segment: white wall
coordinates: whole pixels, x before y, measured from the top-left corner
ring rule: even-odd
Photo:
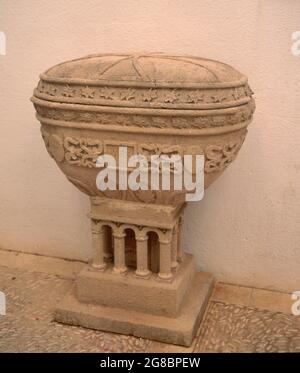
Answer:
[[[246,141],[237,159],[216,183],[208,189],[204,201],[190,204],[187,209],[184,230],[184,244],[186,249],[194,253],[201,268],[213,272],[219,280],[246,285],[283,290],[300,290],[300,200],[299,196],[300,148],[300,58],[291,54],[291,33],[300,29],[300,2],[296,0],[223,0],[219,1],[181,0],[63,0],[0,0],[0,30],[6,33],[7,55],[0,57],[0,150],[0,248],[85,260],[90,256],[89,220],[85,217],[89,208],[89,200],[70,184],[46,153],[32,105],[29,100],[40,73],[58,62],[92,53],[130,51],[160,51],[193,54],[227,62],[246,74],[256,95],[257,110]]]

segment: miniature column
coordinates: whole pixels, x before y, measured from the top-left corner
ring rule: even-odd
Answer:
[[[108,262],[112,260],[113,254],[113,243],[111,231],[107,228],[110,228],[107,226],[105,227],[103,227],[103,231],[104,247],[104,259]]]
[[[127,271],[127,269],[125,261],[125,238],[126,234],[116,231],[118,232],[113,232],[114,244],[114,266],[113,270],[118,273],[123,273]]]
[[[177,240],[177,260],[180,262],[182,262],[184,258],[184,252],[181,245],[181,232],[183,221],[183,216],[179,217],[178,225]]]
[[[159,274],[158,273],[159,278],[166,280],[170,279],[172,278],[171,265],[171,257],[172,243],[171,239],[169,240],[165,240],[159,239],[159,243],[160,247],[159,249],[160,253]]]
[[[147,233],[142,235],[137,235],[136,238],[136,243],[137,263],[137,268],[135,272],[136,275],[140,277],[147,277],[150,273],[148,266],[148,237]]]
[[[103,248],[103,228],[101,224],[100,225],[100,221],[92,219],[92,246],[93,252],[92,267],[93,267],[99,270],[104,270],[106,266],[105,261],[104,263]]]
[[[177,256],[178,246],[178,229],[177,225],[176,225],[173,230],[172,235],[172,244],[171,261],[171,267],[172,269],[176,269],[178,266]]]

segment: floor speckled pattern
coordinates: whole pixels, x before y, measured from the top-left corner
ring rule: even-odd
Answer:
[[[197,352],[300,352],[300,317],[285,314],[278,312],[272,312],[255,308],[218,302],[210,302],[206,317],[201,326],[199,335],[197,339],[194,351]]]
[[[0,266],[0,290],[6,294],[7,312],[5,316],[0,316],[0,352],[136,352],[159,351],[161,346],[161,352],[174,351],[173,347],[142,339],[59,324],[52,321],[53,310],[62,297],[73,288],[73,281],[69,279],[63,279],[53,274],[32,272]],[[197,338],[191,349],[177,347],[176,351],[215,352],[274,351],[293,351],[300,352],[300,317],[240,305],[228,304],[221,302],[211,301],[204,320],[199,330]]]

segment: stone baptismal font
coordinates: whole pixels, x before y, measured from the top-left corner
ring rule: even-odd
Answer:
[[[42,75],[32,98],[41,127],[41,131],[47,150],[69,181],[90,198],[90,216],[92,231],[92,260],[77,277],[74,293],[67,296],[55,310],[55,321],[89,328],[126,334],[187,346],[191,344],[204,311],[213,286],[212,274],[197,271],[192,255],[185,253],[181,230],[186,202],[184,190],[153,190],[133,189],[99,190],[96,181],[99,170],[97,158],[105,153],[118,158],[120,147],[126,147],[129,156],[139,154],[150,160],[152,155],[202,155],[204,159],[204,187],[208,187],[235,158],[244,141],[255,107],[252,92],[247,83],[247,78],[230,66],[220,62],[196,57],[152,53],[146,54],[111,54],[93,55],[59,64],[49,69]]]

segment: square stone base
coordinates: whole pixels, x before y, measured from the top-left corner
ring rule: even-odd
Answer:
[[[173,277],[170,281],[164,281],[159,279],[156,273],[151,273],[148,278],[141,278],[136,276],[134,269],[130,268],[123,274],[116,274],[113,270],[113,264],[108,262],[105,271],[94,270],[91,266],[86,266],[77,277],[76,284],[76,297],[80,302],[96,304],[113,308],[119,308],[158,315],[173,317],[179,316],[183,304],[192,284],[193,279],[196,273],[196,267],[193,256],[189,254],[185,254],[184,258]]]
[[[213,275],[199,271],[194,277],[179,316],[175,318],[126,309],[119,307],[111,307],[87,303],[79,302],[74,295],[71,295],[61,303],[55,312],[55,320],[64,323],[94,329],[124,334],[149,339],[153,339],[162,342],[190,346],[195,335],[204,312],[213,287]]]

